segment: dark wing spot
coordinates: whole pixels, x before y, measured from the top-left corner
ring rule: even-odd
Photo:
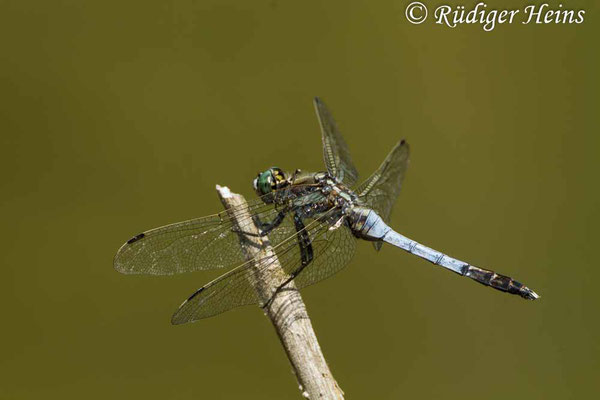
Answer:
[[[188,298],[186,302],[188,302],[195,298],[197,296],[202,292],[204,291],[205,287],[203,287],[199,289]]]
[[[144,233],[140,233],[127,241],[127,244],[131,244],[145,237],[145,235]]]

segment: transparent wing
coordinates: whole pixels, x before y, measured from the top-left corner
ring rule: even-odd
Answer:
[[[118,251],[114,259],[114,268],[122,273],[133,274],[166,275],[238,265],[245,260],[228,210],[220,213],[173,224],[143,232],[126,242]],[[280,211],[271,204],[265,204],[261,198],[248,202],[248,209],[233,210],[241,221],[257,216],[263,222],[270,222]],[[275,245],[296,232],[292,223],[283,223],[270,234],[271,241]]]
[[[199,289],[182,304],[172,317],[172,324],[182,324],[213,316],[241,305],[260,304],[260,299],[253,284],[253,280],[257,270],[268,271],[273,268],[274,260],[278,259],[283,271],[278,272],[276,282],[282,284],[301,268],[301,257],[297,233],[273,248],[274,254],[267,255],[259,260],[252,260],[243,264]],[[294,280],[297,288],[302,288],[327,278],[339,271],[347,264],[354,252],[356,240],[347,226],[342,226],[335,230],[329,230],[330,225],[316,221],[312,221],[305,228],[309,235],[313,249],[313,260]]]
[[[358,173],[352,161],[348,147],[339,131],[331,114],[324,103],[317,96],[314,100],[314,104],[321,128],[325,164],[329,173],[350,187],[356,183],[358,178]]]
[[[399,195],[404,177],[409,163],[409,147],[406,141],[402,140],[395,146],[378,169],[364,182],[357,188],[356,193],[364,202],[366,206],[373,209],[382,217],[385,222],[389,222],[392,209]],[[380,250],[382,242],[374,242],[375,248]]]

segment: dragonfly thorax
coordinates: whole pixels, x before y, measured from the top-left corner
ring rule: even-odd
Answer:
[[[329,210],[337,209],[337,212],[329,213],[336,221],[343,216],[350,216],[353,207],[360,204],[358,197],[354,192],[328,172],[324,171],[314,173],[298,169],[293,172],[287,174],[277,167],[272,167],[265,171],[258,173],[253,182],[254,189],[264,202],[269,204],[273,203],[298,213],[303,218],[312,218]]]

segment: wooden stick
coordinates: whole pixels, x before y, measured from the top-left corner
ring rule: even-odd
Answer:
[[[249,214],[248,206],[243,196],[231,192],[228,188],[217,185],[217,191],[225,209],[230,210],[234,207],[239,210],[238,215],[230,214],[236,226],[240,240],[240,244],[247,260],[273,259],[268,268],[258,269],[259,263],[255,263],[255,275],[252,283],[259,296],[262,304],[270,303],[263,310],[274,326],[293,368],[303,396],[310,399],[343,399],[343,392],[333,377],[325,360],[320,348],[306,309],[299,292],[296,288],[293,281],[287,284],[282,290],[276,291],[280,282],[284,282],[287,275],[282,268],[270,243],[267,236],[260,237],[258,228],[251,218],[239,218]]]

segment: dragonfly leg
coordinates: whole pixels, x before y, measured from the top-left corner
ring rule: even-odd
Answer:
[[[308,265],[313,259],[313,250],[311,242],[309,235],[301,218],[296,212],[294,215],[294,222],[295,226],[299,239],[299,244],[301,256],[302,267],[297,270],[295,276],[300,273],[302,269]]]
[[[294,184],[296,180],[296,178],[301,172],[301,170],[300,169],[296,169],[293,174],[290,180],[291,184]]]
[[[283,221],[287,213],[286,210],[281,210],[274,219],[270,222],[263,223],[260,219],[258,215],[252,217],[255,223],[259,227],[260,231],[260,236],[264,236],[268,235],[271,231],[280,225]]]
[[[291,273],[289,277],[280,285],[276,289],[271,297],[263,307],[264,308],[268,307],[271,303],[275,295],[285,287],[290,282],[298,276],[310,263],[313,259],[314,254],[310,237],[301,218],[298,213],[294,213],[294,222],[298,237],[298,243],[300,248],[301,262],[301,266]]]
[[[274,229],[280,225],[283,221],[287,213],[287,210],[281,210],[271,222],[263,223],[260,219],[258,215],[251,216],[255,224],[259,229],[261,233],[257,234],[242,231],[236,228],[231,228],[234,232],[248,236],[255,237],[263,237],[267,235]]]

